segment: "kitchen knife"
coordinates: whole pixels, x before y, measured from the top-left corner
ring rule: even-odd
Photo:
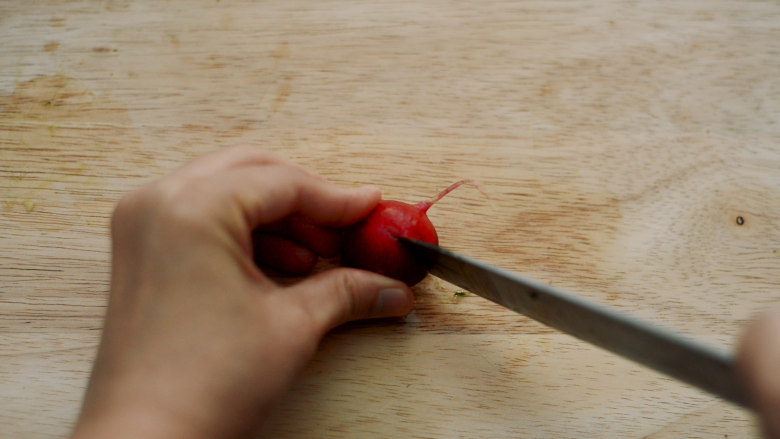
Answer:
[[[431,274],[505,307],[539,321],[544,324],[649,367],[739,405],[746,405],[746,398],[735,376],[733,355],[701,344],[681,335],[636,319],[617,311],[554,287],[458,254],[422,241],[399,237],[400,242],[411,250],[414,255],[429,265]]]

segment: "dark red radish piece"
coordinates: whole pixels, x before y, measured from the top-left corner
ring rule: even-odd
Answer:
[[[400,280],[411,286],[419,282],[427,275],[428,267],[397,240],[398,236],[415,239],[438,245],[438,234],[426,214],[430,207],[446,195],[463,184],[471,184],[479,188],[473,180],[461,180],[451,185],[433,198],[414,205],[392,200],[383,200],[362,220],[346,232],[342,253],[342,265],[371,271]]]

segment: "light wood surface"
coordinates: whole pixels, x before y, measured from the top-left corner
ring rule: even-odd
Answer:
[[[63,437],[75,418],[99,337],[107,294],[109,263],[108,218],[118,197],[204,152],[247,141],[286,155],[343,185],[376,184],[387,198],[411,202],[427,198],[458,178],[476,178],[490,199],[464,186],[429,211],[443,246],[537,278],[716,345],[732,348],[754,314],[780,302],[780,6],[772,1],[603,2],[422,1],[110,1],[0,1],[0,437]],[[759,431],[750,413],[473,296],[455,297],[456,287],[431,277],[416,287],[417,310],[404,320],[354,324],[335,330],[264,429],[266,437],[390,438],[559,437],[754,438]]]

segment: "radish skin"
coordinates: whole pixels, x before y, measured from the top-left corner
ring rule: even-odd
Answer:
[[[438,245],[438,236],[433,225],[427,216],[427,212],[431,207],[445,196],[462,185],[467,184],[473,185],[484,194],[477,184],[472,180],[461,180],[451,185],[432,198],[414,205],[392,200],[383,200],[365,218],[345,232],[342,256],[342,265],[371,271],[400,280],[411,286],[419,282],[427,275],[428,267],[424,262],[419,260],[396,239],[400,237],[411,238]]]

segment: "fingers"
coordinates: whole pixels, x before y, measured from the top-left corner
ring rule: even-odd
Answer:
[[[281,221],[270,225],[261,227],[262,232],[272,233],[286,238],[309,249],[318,255],[324,257],[331,257],[335,256],[339,253],[341,244],[341,237],[338,231],[313,224],[305,219],[297,215],[293,215]]]
[[[248,146],[239,146],[224,149],[196,158],[175,173],[147,187],[142,194],[133,198],[142,200],[153,218],[152,222],[172,224],[180,230],[189,225],[196,230],[210,230],[240,244],[246,255],[251,257],[253,249],[258,263],[293,273],[305,273],[312,269],[318,256],[333,257],[340,251],[340,235],[332,227],[342,227],[354,223],[366,215],[379,202],[381,195],[377,187],[342,188],[303,168],[267,151]],[[265,236],[252,244],[252,232],[259,229],[277,233],[277,238]]]
[[[195,159],[173,174],[149,186],[145,191],[152,204],[161,206],[191,220],[220,223],[238,239],[261,226],[266,226],[295,214],[304,220],[297,222],[293,220],[287,230],[290,237],[321,255],[330,256],[338,252],[338,238],[324,228],[314,226],[339,227],[351,224],[366,215],[380,201],[381,193],[374,187],[342,188],[303,168],[266,151],[246,146],[242,146],[218,151]]]
[[[297,212],[312,223],[325,226],[338,227],[349,225],[363,217],[379,203],[381,195],[376,187],[343,188],[314,176],[295,167],[275,164],[259,167],[254,166],[238,168],[219,176],[213,183],[221,188],[220,198],[230,200],[234,203],[233,207],[241,211],[250,229],[254,229],[261,225],[272,223]]]
[[[313,270],[318,259],[317,255],[310,250],[304,247],[279,236],[261,233],[253,233],[254,259],[257,264],[261,266],[266,266],[290,274],[304,274]]]
[[[373,273],[361,270],[342,268],[338,268],[321,273],[288,288],[287,297],[306,309],[320,333],[323,334],[334,327],[350,321],[365,319],[402,316],[407,314],[413,309],[414,297],[409,287],[402,282]]]
[[[312,224],[301,217],[294,215],[288,218],[257,230],[253,234],[254,261],[259,265],[277,269],[288,274],[304,274],[313,270],[319,256],[326,257],[333,257],[339,254],[341,243],[341,236],[337,231]]]
[[[773,438],[780,438],[780,309],[762,315],[756,322],[754,322],[745,334],[740,349],[737,364],[737,370],[744,382],[753,406],[762,418],[767,436]]]

